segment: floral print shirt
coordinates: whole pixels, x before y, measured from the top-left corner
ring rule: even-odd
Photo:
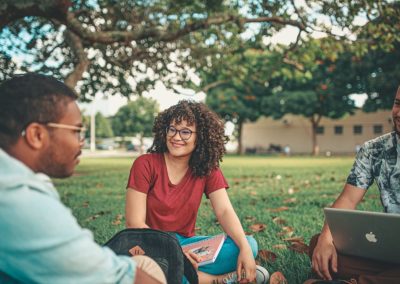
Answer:
[[[399,155],[400,151],[400,147],[398,141],[399,138],[396,134],[396,132],[392,132],[366,142],[360,149],[357,154],[354,164],[347,179],[347,183],[354,186],[367,190],[375,180],[379,189],[382,203],[385,212],[392,213],[400,213],[400,159]]]

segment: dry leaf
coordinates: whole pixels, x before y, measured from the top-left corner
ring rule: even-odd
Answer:
[[[94,220],[103,215],[109,212],[101,211],[93,215],[86,219],[86,221],[90,221]]]
[[[266,262],[273,262],[275,261],[277,257],[276,254],[271,251],[262,249],[264,250],[258,250],[258,256],[263,260]]]
[[[249,229],[252,231],[257,233],[258,232],[264,231],[266,227],[266,225],[265,224],[257,223],[255,224],[253,224],[249,226]]]
[[[271,246],[275,249],[285,249],[288,247],[284,244],[278,244]]]
[[[123,215],[121,214],[117,214],[116,218],[115,219],[112,223],[114,225],[120,225],[121,223],[121,219],[122,221]]]
[[[304,241],[303,237],[287,237],[289,238],[284,238],[283,241],[294,242],[304,242]]]
[[[287,204],[288,203],[293,203],[297,202],[297,198],[293,197],[294,198],[289,198],[284,200],[283,203]]]
[[[256,217],[252,216],[246,216],[245,219],[247,221],[255,221],[256,219]]]
[[[282,231],[277,233],[277,236],[287,236],[289,237],[293,235],[294,231],[294,229],[292,227],[288,226],[284,226],[283,228],[282,226]]]
[[[255,196],[259,193],[256,193],[258,192],[252,191],[251,190],[250,195]]]
[[[282,225],[286,224],[287,222],[286,220],[280,217],[275,217],[272,219],[275,224]]]
[[[269,283],[272,284],[288,284],[288,282],[287,280],[282,273],[283,272],[276,271],[278,272],[275,272],[271,275]]]
[[[266,210],[269,210],[271,212],[278,212],[285,211],[289,209],[289,207],[285,206],[280,206],[282,207],[274,208],[270,208]]]
[[[287,248],[294,251],[298,253],[303,253],[307,254],[309,250],[309,247],[303,242],[294,242]]]

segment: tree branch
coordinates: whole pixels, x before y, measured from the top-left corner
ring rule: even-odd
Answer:
[[[78,62],[75,65],[73,70],[66,76],[65,83],[68,87],[74,88],[79,80],[82,80],[83,74],[87,69],[90,63],[84,50],[81,39],[77,36],[69,31],[65,31],[65,36],[68,43],[75,55]]]
[[[208,84],[202,88],[201,87],[200,93],[201,91],[205,93],[206,93],[211,89],[227,83],[230,81],[227,80],[220,80],[213,82],[209,84]]]

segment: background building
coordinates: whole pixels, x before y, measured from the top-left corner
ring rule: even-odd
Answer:
[[[288,114],[279,120],[263,117],[253,123],[244,123],[243,128],[242,143],[244,151],[248,153],[263,153],[284,152],[285,148],[292,154],[308,154],[312,152],[312,135],[311,124],[305,117]],[[335,120],[322,118],[317,133],[317,141],[319,146],[320,154],[345,154],[354,153],[358,147],[368,140],[393,130],[390,111],[382,111],[370,113],[366,113],[359,110],[354,115]]]

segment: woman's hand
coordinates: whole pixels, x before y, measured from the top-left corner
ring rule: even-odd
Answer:
[[[237,271],[238,279],[239,283],[249,283],[255,281],[256,273],[256,264],[250,247],[246,247],[246,248],[240,250],[240,251],[237,262]]]
[[[191,263],[195,269],[197,272],[198,270],[198,263],[202,261],[202,258],[196,254],[192,252],[186,252],[184,253],[185,255]]]

